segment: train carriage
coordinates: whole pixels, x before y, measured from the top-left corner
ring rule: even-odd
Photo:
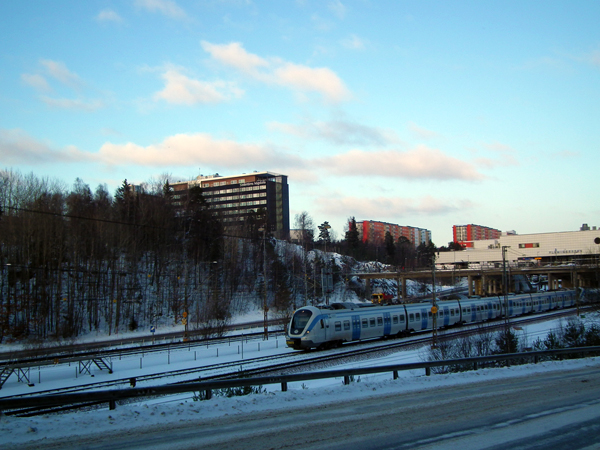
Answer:
[[[310,306],[302,307],[295,312],[286,330],[286,342],[289,347],[296,349],[323,348],[332,347],[347,342],[394,336],[404,336],[414,332],[429,330],[433,328],[433,316],[431,303],[424,302],[414,304],[379,306],[371,304],[367,307],[362,307],[357,304],[335,304],[321,308]],[[544,312],[551,309],[573,306],[576,301],[576,291],[558,291],[552,292],[508,296],[506,306],[504,297],[472,298],[464,296],[453,296],[453,300],[442,300],[437,303],[437,327],[440,328],[463,324],[477,323],[503,317],[507,308],[509,316],[518,316],[534,312]]]

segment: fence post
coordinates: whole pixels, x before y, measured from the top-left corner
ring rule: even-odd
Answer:
[[[282,392],[286,392],[287,390],[287,382],[283,382],[281,383],[282,391]]]
[[[348,375],[344,375],[344,385],[349,385],[350,383],[350,377]]]
[[[114,399],[110,399],[112,400],[109,400],[109,410],[115,410],[116,408],[116,401]]]
[[[398,379],[398,372],[399,371],[395,370],[393,372],[393,379],[396,380]]]
[[[431,369],[430,367],[426,367],[425,370],[426,376],[430,376],[431,374]]]
[[[476,360],[473,364],[473,369],[474,371],[478,370],[478,363]]]
[[[206,389],[205,392],[205,400],[210,400],[212,397],[212,390],[210,389]]]

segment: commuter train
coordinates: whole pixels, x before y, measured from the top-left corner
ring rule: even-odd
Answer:
[[[487,321],[504,317],[507,308],[509,317],[575,306],[577,293],[574,289],[517,295],[508,295],[506,305],[504,296],[477,298],[460,295],[451,295],[436,302],[437,311],[432,312],[433,308],[431,302],[384,306],[370,304],[338,303],[322,307],[305,306],[295,311],[286,329],[286,342],[288,347],[298,350],[316,348],[321,349],[335,347],[347,342],[378,338],[406,336],[413,332],[433,329],[433,313],[437,314],[437,328],[447,328],[452,326]]]

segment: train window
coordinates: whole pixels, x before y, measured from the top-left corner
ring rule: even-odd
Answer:
[[[344,321],[344,330],[350,330],[350,322],[351,321],[348,320]]]
[[[403,322],[405,321],[405,317],[404,315],[400,315],[399,318],[400,321]]]
[[[420,313],[415,313],[415,318],[418,322],[420,319]]]
[[[467,309],[465,308],[463,308],[463,313],[467,314],[465,313],[467,313]]]
[[[442,310],[439,311],[439,316],[442,317],[444,316],[444,311]]]
[[[431,318],[432,316],[432,314],[430,310],[428,313],[428,317]]]
[[[294,315],[292,320],[291,327],[293,329],[303,330],[306,325],[307,325],[309,321],[312,316],[312,312],[308,310],[298,310]]]
[[[378,317],[377,320],[377,324],[378,326],[382,326],[383,324],[383,319],[382,317]]]
[[[372,327],[374,327],[376,325],[375,320],[375,318],[370,318],[369,320],[371,328]]]
[[[392,320],[393,324],[398,324],[398,317],[399,316],[395,315],[393,317],[392,315]]]
[[[337,321],[334,323],[335,327],[335,331],[341,331],[341,322],[337,322]]]
[[[454,309],[450,309],[450,316],[453,317],[454,315]]]
[[[368,326],[368,319],[364,318],[363,320],[362,318],[362,328],[367,328]]]
[[[409,315],[409,321],[411,321],[411,322],[415,320],[414,315],[415,314],[411,313]]]

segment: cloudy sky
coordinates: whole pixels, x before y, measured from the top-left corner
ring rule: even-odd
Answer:
[[[328,220],[340,238],[350,216],[430,229],[436,245],[446,245],[452,238],[452,225],[472,223],[525,233],[577,230],[584,223],[600,226],[600,25],[600,1],[546,1],[258,0],[27,0],[0,2],[0,168],[62,180],[69,188],[78,176],[93,189],[105,183],[112,193],[125,180],[137,184],[169,174],[172,181],[189,180],[201,174],[232,175],[264,170],[289,175],[292,224],[295,214],[307,210],[317,225]]]

